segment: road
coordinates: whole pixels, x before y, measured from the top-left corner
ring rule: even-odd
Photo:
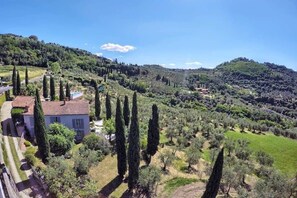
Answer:
[[[0,116],[1,116],[1,122],[3,122],[3,134],[4,144],[7,152],[10,170],[15,182],[16,183],[22,197],[34,197],[39,198],[46,197],[41,189],[41,188],[35,180],[32,174],[32,170],[30,169],[26,170],[25,172],[28,178],[29,178],[28,181],[22,181],[17,170],[17,168],[15,164],[9,143],[7,133],[7,126],[10,125],[11,133],[11,135],[13,139],[14,146],[16,149],[19,160],[20,161],[22,166],[24,166],[26,162],[24,160],[23,154],[19,148],[18,143],[19,143],[13,123],[11,118],[11,114],[12,102],[8,101],[3,103]],[[4,158],[2,156],[2,155],[0,157]],[[2,154],[2,150],[1,153]]]

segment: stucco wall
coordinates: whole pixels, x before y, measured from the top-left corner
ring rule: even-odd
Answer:
[[[59,116],[45,116],[45,122],[47,127],[50,123],[51,125],[50,119],[51,121],[51,117],[60,117],[60,123],[68,127],[69,128],[73,129],[73,119],[83,119],[84,126],[83,131],[84,131],[84,135],[86,135],[90,132],[89,117],[88,115],[63,115]],[[34,120],[33,116],[29,115],[24,115],[24,122],[26,125],[30,133],[31,137],[35,137],[34,130]]]

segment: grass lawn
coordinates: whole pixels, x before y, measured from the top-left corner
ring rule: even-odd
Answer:
[[[97,186],[99,191],[103,188],[109,186],[110,186],[110,190],[111,194],[110,193],[109,197],[121,197],[123,193],[127,190],[127,183],[121,183],[118,187],[112,186],[111,181],[116,178],[118,174],[117,169],[117,159],[116,155],[113,156],[109,155],[105,157],[103,161],[99,162],[100,163],[96,166],[91,168],[89,172],[90,177],[97,182]]]
[[[9,169],[10,166],[7,153],[6,148],[4,144],[4,142],[2,142],[1,145],[2,150],[3,154],[3,159],[5,164]]]
[[[279,137],[272,134],[259,135],[250,133],[242,133],[229,131],[225,134],[228,138],[239,139],[247,139],[250,143],[249,147],[250,147],[252,151],[256,152],[261,150],[271,155],[274,159],[274,166],[282,172],[290,176],[294,176],[297,171],[297,141],[287,138],[283,137]]]
[[[164,188],[165,192],[169,195],[175,190],[179,187],[184,186],[188,184],[190,184],[194,182],[197,182],[198,180],[199,179],[189,178],[188,178],[177,177],[173,178],[169,180],[165,183],[165,187]]]
[[[5,94],[1,94],[3,95],[0,95],[0,109],[1,107],[6,100]]]
[[[29,79],[39,76],[40,76],[45,72],[46,68],[37,67],[29,66],[28,67],[28,73]],[[11,76],[12,74],[13,66],[9,65],[10,66],[1,66],[0,69],[0,77],[4,77]],[[25,71],[26,67],[24,66],[16,66],[16,69],[19,71],[21,80],[24,80],[25,78]]]
[[[21,179],[23,180],[21,181],[24,181],[28,179],[26,173],[22,170],[20,169],[21,165],[20,160],[19,160],[15,146],[13,142],[13,138],[9,136],[8,138],[9,142],[9,143],[13,157],[14,162],[16,166],[16,167]]]

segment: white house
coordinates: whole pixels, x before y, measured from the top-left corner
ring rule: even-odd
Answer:
[[[79,100],[77,101],[43,101],[42,104],[45,120],[46,126],[47,126],[53,123],[60,123],[73,130],[76,131],[76,140],[82,140],[84,136],[90,132],[89,117],[89,104],[87,101]],[[34,119],[33,115],[34,109],[34,102],[30,102],[28,106],[25,107],[25,112],[23,113],[24,123],[26,127],[30,133],[31,137],[35,137],[34,128]],[[15,106],[21,106],[17,105],[17,101],[23,100],[17,96]]]

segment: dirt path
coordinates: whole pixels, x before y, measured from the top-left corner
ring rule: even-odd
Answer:
[[[43,77],[45,73],[44,71],[43,75],[39,76],[29,79],[29,81],[30,83],[42,81]],[[21,83],[24,84],[25,82],[25,80],[22,80]]]
[[[38,184],[33,177],[33,175],[31,170],[27,165],[24,159],[24,158],[23,154],[19,148],[19,142],[11,118],[11,114],[10,114],[12,106],[11,105],[12,102],[6,102],[2,105],[1,112],[1,121],[3,121],[3,131],[4,137],[3,135],[4,142],[7,152],[11,173],[17,185],[19,190],[21,193],[22,197],[34,197],[39,198],[46,197]],[[16,148],[17,154],[18,157],[21,163],[21,166],[26,168],[25,172],[28,178],[28,180],[26,181],[22,181],[17,170],[17,168],[15,164],[9,143],[6,129],[8,124],[10,125],[11,133],[13,139],[14,147]]]
[[[197,197],[197,198],[202,196],[205,190],[205,184],[201,182],[197,182],[197,183],[190,184],[180,187],[174,191],[170,197],[175,198],[193,198]]]

